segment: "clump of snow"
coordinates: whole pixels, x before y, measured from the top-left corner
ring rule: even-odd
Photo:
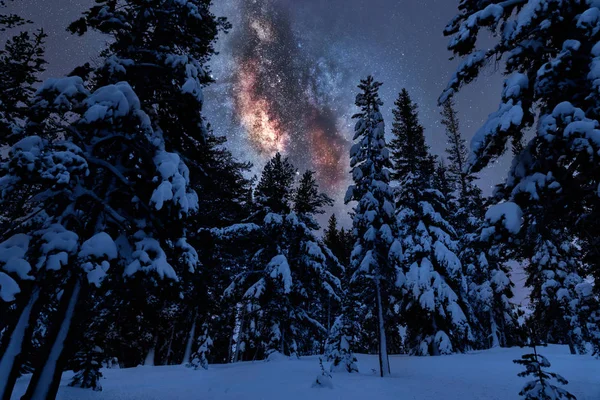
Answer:
[[[186,214],[198,209],[198,198],[196,192],[192,190],[188,190],[190,186],[189,170],[177,154],[164,151],[159,151],[155,157],[154,160],[160,175],[157,179],[160,183],[153,193],[151,198],[151,202],[157,210],[161,210],[166,202],[172,201],[179,206],[181,212]]]
[[[159,278],[163,279],[167,278],[175,281],[179,281],[175,271],[168,261],[167,257],[160,244],[156,239],[147,236],[142,230],[135,235],[138,240],[135,244],[136,249],[132,255],[133,261],[124,269],[124,276],[132,276],[139,272],[143,272],[147,274],[157,274]]]
[[[12,278],[4,272],[0,271],[0,297],[3,301],[7,302],[11,302],[15,300],[15,295],[21,291],[19,286],[17,282]]]
[[[98,287],[103,281],[110,266],[109,260],[116,259],[118,253],[116,244],[110,236],[105,232],[99,232],[83,243],[78,254],[79,259],[83,261],[81,268],[87,273],[88,282]]]
[[[290,293],[292,286],[292,279],[290,267],[287,260],[285,256],[280,254],[272,258],[267,266],[267,270],[270,271],[270,278],[280,278],[283,283],[284,287],[284,293]]]
[[[28,275],[32,268],[28,261],[25,259],[25,255],[29,247],[30,236],[23,234],[16,234],[0,244],[0,268],[9,273],[13,273],[23,280],[28,280],[33,279],[34,278]]]
[[[520,232],[523,221],[523,215],[522,211],[518,205],[512,202],[505,202],[493,206],[488,209],[485,215],[485,219],[494,225],[499,222],[502,222],[503,226],[512,234],[517,234]]]

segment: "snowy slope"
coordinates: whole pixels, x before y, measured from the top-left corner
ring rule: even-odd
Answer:
[[[521,368],[511,362],[524,353],[526,349],[514,348],[490,350],[462,355],[430,357],[391,356],[392,377],[381,379],[373,371],[378,365],[377,356],[359,356],[361,374],[335,373],[333,379],[334,389],[310,387],[319,372],[318,357],[308,357],[298,360],[264,361],[212,366],[208,371],[194,371],[181,366],[145,367],[105,370],[102,392],[72,388],[65,386],[72,373],[65,374],[58,398],[62,400],[119,400],[123,399],[140,400],[196,399],[209,400],[321,400],[353,399],[384,400],[463,400],[471,399],[494,400],[519,399],[518,393],[526,379],[516,377]],[[571,356],[565,346],[551,346],[539,352],[546,355],[552,364],[551,370],[564,376],[571,382],[565,387],[580,400],[600,400],[600,361],[587,356]],[[17,399],[24,391],[29,376],[19,380],[13,399]]]

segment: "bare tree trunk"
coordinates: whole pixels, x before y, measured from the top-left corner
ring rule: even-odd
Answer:
[[[389,358],[387,352],[387,344],[386,337],[385,324],[381,294],[381,290],[379,278],[375,279],[376,286],[377,308],[378,315],[379,335],[379,352],[380,372],[380,376],[383,377],[390,375],[390,371]]]
[[[39,311],[39,307],[37,303],[40,293],[39,288],[35,288],[30,294],[22,309],[18,319],[12,330],[5,333],[5,339],[0,348],[0,352],[2,355],[0,359],[0,398],[3,400],[10,400],[14,386],[19,375],[20,366],[22,366],[26,350],[31,344],[31,338],[33,330],[32,316],[36,316]]]
[[[240,348],[242,343],[243,343],[245,324],[245,311],[243,307],[242,305],[242,307],[239,330],[236,341],[236,349],[235,353],[234,362],[239,362],[240,360]]]
[[[198,314],[197,309],[194,313],[193,321],[187,341],[183,359],[182,361],[182,365],[185,365],[189,363],[192,352],[193,340],[194,342],[196,326],[197,314]]]
[[[153,340],[153,344],[149,351],[148,352],[144,361],[144,366],[155,366],[155,355],[158,342],[158,334],[156,333],[155,332]]]
[[[71,328],[82,285],[78,277],[75,277],[64,292],[61,299],[59,315],[62,319],[52,334],[48,337],[46,347],[47,351],[43,358],[44,362],[40,366],[34,373],[25,394],[20,400],[40,400],[55,399],[58,389],[63,370],[62,370],[67,358],[67,353],[64,349],[73,341],[68,339],[72,335]]]
[[[172,345],[174,334],[175,324],[172,325],[170,334],[167,348],[166,355],[165,365],[169,365],[169,363],[172,351]]]

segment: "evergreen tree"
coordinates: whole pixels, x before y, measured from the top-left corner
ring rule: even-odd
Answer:
[[[511,258],[512,253],[508,244],[512,239],[513,232],[520,227],[518,213],[512,225],[506,225],[507,221],[506,211],[501,210],[508,205],[500,205],[499,208],[493,207],[489,209],[479,228],[474,232],[466,235],[465,246],[461,254],[466,265],[466,273],[469,290],[469,297],[479,328],[476,332],[481,336],[478,341],[483,348],[498,347],[496,346],[508,347],[522,344],[521,332],[518,325],[515,307],[510,300],[513,296],[514,283],[510,280],[510,272],[506,264]]]
[[[19,317],[11,327],[2,346],[12,348],[16,336],[22,336],[29,320],[37,315],[34,306],[41,297],[36,288],[63,287],[64,291],[45,345],[43,360],[33,376],[25,397],[54,396],[67,353],[62,344],[77,342],[63,336],[75,334],[70,327],[80,299],[91,289],[89,283],[99,285],[111,261],[123,267],[130,292],[129,306],[139,307],[147,329],[171,308],[164,300],[170,296],[176,297],[180,272],[195,270],[197,253],[186,240],[185,218],[198,209],[198,197],[191,189],[200,175],[197,163],[207,131],[201,114],[203,85],[211,80],[203,62],[214,53],[213,44],[219,30],[228,25],[208,12],[209,2],[182,3],[177,1],[158,2],[130,1],[118,3],[108,0],[101,1],[70,27],[81,34],[90,28],[112,35],[109,47],[103,54],[105,61],[92,75],[89,88],[77,77],[48,81],[38,93],[27,131],[28,137],[16,143],[4,168],[2,192],[5,199],[18,182],[46,195],[35,199],[38,212],[33,222],[19,226],[21,248],[26,248],[25,263],[43,258],[49,266],[37,275],[33,289],[23,293]],[[3,377],[3,396],[11,394],[19,350],[3,353],[2,363],[7,362],[11,377]],[[12,280],[10,286],[2,285],[3,298],[13,299],[20,289]],[[160,326],[156,324],[151,346],[157,346]],[[62,247],[53,244],[54,237],[65,237]],[[157,297],[158,286],[162,286],[161,298]],[[48,357],[58,351],[60,358]],[[75,260],[66,264],[70,254]],[[93,252],[83,251],[91,245]]]
[[[325,351],[328,361],[331,361],[330,372],[342,371],[344,370],[350,373],[355,372],[359,372],[356,358],[352,351],[355,346],[355,337],[360,328],[358,322],[354,320],[355,314],[350,306],[349,297],[345,294],[342,301],[342,306],[341,313],[336,319],[328,335]]]
[[[353,228],[356,239],[350,265],[351,269],[350,294],[364,305],[367,314],[373,315],[376,325],[377,351],[379,355],[380,375],[384,377],[390,374],[387,343],[387,334],[390,329],[389,319],[394,313],[395,286],[402,256],[402,249],[395,236],[396,224],[393,192],[389,185],[390,174],[387,168],[391,166],[389,159],[389,153],[384,136],[384,122],[379,108],[383,103],[379,97],[378,91],[381,84],[369,76],[358,85],[360,92],[356,97],[356,105],[361,110],[352,117],[357,120],[354,137],[355,142],[350,151],[352,174],[354,184],[349,187],[344,202],[357,201],[356,205],[353,209]]]
[[[527,382],[519,394],[526,400],[550,400],[569,399],[576,400],[575,396],[550,382],[555,379],[559,384],[564,385],[568,384],[567,380],[558,374],[544,370],[544,368],[549,368],[551,365],[547,358],[537,352],[536,344],[532,344],[533,353],[523,355],[521,359],[513,360],[514,363],[525,366],[526,370],[517,375],[523,377],[531,376],[535,379]]]
[[[25,119],[27,111],[31,105],[31,101],[35,92],[34,85],[39,82],[38,75],[44,71],[46,62],[44,58],[44,41],[47,36],[41,29],[32,33],[24,31],[8,39],[0,51],[0,145],[11,145],[20,139],[23,127],[21,122]]]
[[[245,219],[249,210],[250,183],[244,176],[251,165],[235,161],[224,145],[225,139],[213,134],[202,113],[203,93],[201,89],[212,81],[207,62],[215,52],[214,45],[219,33],[229,30],[229,23],[223,18],[217,18],[210,12],[211,0],[195,0],[183,2],[174,0],[162,1],[129,0],[118,3],[111,0],[101,0],[68,28],[80,35],[91,29],[107,34],[113,39],[103,54],[107,62],[90,76],[94,86],[126,80],[134,88],[144,108],[149,110],[153,127],[164,135],[166,148],[176,153],[188,167],[191,187],[198,193],[198,209],[186,222],[186,238],[179,245],[198,249],[186,260],[180,260],[184,266],[187,262],[202,263],[203,269],[182,268],[178,273],[182,278],[182,296],[154,296],[138,297],[146,291],[141,288],[129,292],[127,301],[147,311],[141,314],[145,340],[141,347],[147,352],[156,346],[163,349],[157,356],[159,362],[184,357],[191,329],[198,324],[208,323],[211,335],[217,343],[229,342],[232,334],[233,310],[222,312],[220,295],[228,284],[234,272],[220,267],[222,260],[231,258],[231,252],[221,246],[217,249],[211,245],[215,240],[211,235],[211,229],[224,227]],[[220,350],[210,354],[213,358],[225,361],[229,355]],[[133,333],[138,328],[129,324],[132,319],[122,321],[128,326],[121,328]]]
[[[496,193],[496,200],[513,202],[523,214],[523,228],[519,237],[514,238],[515,258],[530,264],[527,283],[532,287],[532,303],[538,324],[548,323],[541,318],[554,308],[553,318],[565,327],[568,321],[577,321],[578,326],[572,325],[567,329],[555,330],[550,339],[569,344],[581,333],[584,341],[598,341],[598,302],[589,297],[578,299],[576,288],[588,273],[599,274],[596,244],[600,235],[597,228],[599,144],[594,138],[599,121],[597,66],[598,58],[596,19],[597,7],[591,3],[546,0],[537,2],[507,1],[482,2],[467,1],[461,2],[460,13],[447,26],[444,34],[453,35],[448,48],[464,59],[439,101],[443,103],[464,85],[476,78],[484,65],[493,60],[506,59],[506,78],[499,107],[476,134],[471,144],[472,154],[468,164],[472,171],[480,170],[506,151],[507,143],[512,142],[515,157],[506,182]],[[547,310],[540,309],[563,300],[569,302],[587,302],[585,321],[563,307],[552,306]],[[487,51],[476,49],[478,33],[482,28],[491,31],[497,42]],[[572,240],[579,239],[585,260],[591,268],[574,262]],[[534,121],[538,121],[532,138],[524,146],[522,137]]]
[[[417,107],[410,98],[406,90],[402,90],[396,103],[394,129],[392,160],[394,167],[394,176],[398,181],[395,194],[400,237],[404,250],[404,268],[398,280],[402,287],[401,317],[406,328],[405,348],[412,354],[435,355],[464,351],[470,348],[473,338],[469,322],[471,315],[466,293],[467,289],[460,261],[456,254],[458,250],[454,228],[448,221],[448,211],[444,194],[437,187],[434,172],[434,161],[426,145],[422,127],[418,121]]]
[[[430,175],[433,170],[433,166],[428,147],[425,142],[424,133],[424,128],[420,124],[418,119],[417,104],[411,101],[408,91],[403,88],[394,104],[393,114],[392,133],[393,137],[389,145],[391,157],[393,161],[393,170],[391,173],[391,179],[395,181],[399,181],[405,178],[409,173],[413,173],[415,168],[427,170]],[[411,151],[405,151],[405,149],[411,149]]]
[[[465,140],[462,136],[460,129],[459,121],[452,97],[443,104],[441,115],[443,116],[442,123],[446,128],[445,132],[448,140],[448,146],[446,150],[448,162],[448,179],[450,182],[456,198],[457,208],[454,213],[453,222],[460,238],[465,234],[473,233],[480,226],[484,211],[483,202],[481,191],[478,186],[474,183],[476,176],[467,169],[468,163],[468,152]],[[465,246],[460,242],[461,248]]]
[[[239,335],[244,339],[239,345],[247,356],[274,358],[281,355],[296,356],[318,352],[327,331],[325,306],[330,298],[339,303],[341,287],[340,281],[331,271],[330,265],[338,262],[322,242],[317,239],[314,232],[319,228],[313,216],[322,212],[322,207],[331,203],[330,199],[319,192],[312,172],[305,173],[295,191],[293,185],[296,170],[281,154],[276,154],[266,165],[256,189],[255,200],[256,210],[252,218],[260,227],[259,232],[258,247],[247,262],[248,270],[241,271],[226,292],[234,295],[243,308],[243,313]]]
[[[476,345],[484,347],[508,346],[517,342],[513,306],[510,301],[514,284],[510,281],[508,269],[504,265],[506,258],[499,256],[503,253],[492,241],[480,239],[484,226],[484,202],[480,190],[474,182],[476,177],[468,168],[468,151],[460,130],[460,126],[453,99],[449,98],[442,106],[442,123],[446,128],[448,143],[446,151],[449,163],[448,174],[456,200],[450,218],[457,232],[459,249],[458,254],[464,267],[464,272],[468,287],[468,298],[475,325],[474,332],[477,336]]]

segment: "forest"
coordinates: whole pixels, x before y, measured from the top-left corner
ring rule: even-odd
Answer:
[[[177,365],[201,372],[215,365],[319,356],[320,372],[314,385],[327,387],[336,374],[361,374],[357,354],[377,355],[377,376],[391,376],[390,355],[434,357],[521,346],[522,357],[514,361],[528,378],[518,395],[526,399],[574,399],[561,375],[553,372],[543,346],[564,345],[573,356],[600,356],[600,264],[600,125],[600,3],[595,0],[461,0],[443,34],[449,38],[448,53],[460,61],[435,105],[418,105],[407,88],[398,87],[394,104],[383,104],[378,77],[369,75],[355,83],[354,129],[343,167],[352,179],[344,200],[352,226],[343,226],[331,208],[335,200],[320,186],[316,171],[295,167],[285,151],[273,151],[257,177],[250,162],[232,155],[226,133],[214,129],[204,108],[204,89],[215,81],[210,68],[219,38],[233,28],[228,19],[214,14],[212,0],[98,0],[67,28],[74,35],[104,34],[108,38],[97,62],[86,60],[66,75],[43,80],[47,34],[30,20],[0,9],[0,89],[0,399],[11,400],[17,383],[29,376],[22,400],[61,398],[63,371],[74,371],[67,385],[100,392],[106,369]],[[493,63],[501,63],[504,84],[498,104],[468,145],[454,97]],[[443,155],[431,152],[419,115],[420,107],[437,107],[447,149]],[[512,160],[508,173],[488,197],[478,184],[479,173],[507,154]],[[526,306],[514,301],[513,263],[523,267],[529,297]],[[384,110],[391,110],[392,120],[384,122]]]

